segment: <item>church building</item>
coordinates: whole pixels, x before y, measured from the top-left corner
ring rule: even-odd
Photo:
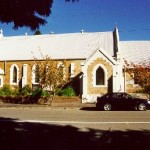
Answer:
[[[133,79],[129,79],[126,75],[125,70],[124,60],[137,63],[143,61],[150,61],[150,41],[119,41],[119,35],[117,26],[114,31],[100,32],[86,32],[58,34],[32,35],[5,37],[2,30],[0,30],[0,87],[3,87],[5,85],[10,85],[11,88],[19,87],[23,87],[26,85],[28,85],[34,89],[39,84],[36,78],[35,69],[34,57],[41,59],[40,50],[44,56],[48,55],[52,59],[56,60],[60,65],[65,60],[66,63],[65,74],[66,77],[70,78],[70,82],[71,86],[75,89],[76,93],[80,96],[83,102],[95,102],[97,97],[102,95],[108,92],[135,92],[137,85],[135,84]]]

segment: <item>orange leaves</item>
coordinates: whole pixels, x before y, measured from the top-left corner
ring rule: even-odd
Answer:
[[[47,56],[48,55],[44,56],[41,54],[42,59],[41,60],[35,59],[34,58],[36,66],[38,66],[38,69],[36,69],[36,74],[38,74],[39,79],[39,83],[41,86],[41,88],[51,91],[54,95],[56,93],[57,89],[62,87],[66,83],[65,76],[65,67],[66,69],[65,63],[64,61],[60,61],[54,60]]]
[[[137,84],[139,84],[144,90],[144,92],[150,95],[150,62],[142,62],[138,64],[130,63],[129,64],[126,60],[125,62],[126,73],[127,71],[131,76],[132,77],[133,77]]]

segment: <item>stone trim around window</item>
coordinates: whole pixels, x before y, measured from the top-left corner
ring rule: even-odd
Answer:
[[[107,87],[107,77],[108,79],[107,74],[107,70],[104,65],[100,64],[97,64],[93,69],[92,75],[93,87]],[[96,82],[96,72],[99,67],[104,71],[104,84],[100,85],[97,85]]]

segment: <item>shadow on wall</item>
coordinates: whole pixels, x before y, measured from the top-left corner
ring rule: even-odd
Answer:
[[[108,80],[108,91],[109,93],[113,92],[113,77],[111,76]]]
[[[82,90],[81,83],[81,77],[79,77],[83,74],[81,71],[80,73],[76,75],[76,76],[72,78],[70,82],[63,87],[66,88],[68,86],[70,86],[74,89],[75,93],[77,96],[82,95],[81,91],[82,93],[81,88]]]
[[[91,129],[91,128],[87,130],[87,132],[79,130],[79,128],[67,125],[66,126],[56,125],[52,125],[36,123],[19,122],[15,122],[18,120],[14,120],[9,118],[0,118],[0,148],[3,150],[51,150],[49,149],[56,150],[85,150],[83,149],[90,150],[123,150],[127,149],[144,150],[149,150],[150,144],[149,146],[150,140],[150,130],[146,130],[138,131],[134,130],[120,131],[110,131]]]

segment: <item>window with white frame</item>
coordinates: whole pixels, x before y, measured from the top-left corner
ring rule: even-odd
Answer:
[[[98,67],[96,71],[96,85],[104,85],[105,81],[105,77],[104,70],[100,67]]]
[[[14,64],[13,64],[10,69],[10,84],[13,85],[17,85],[19,80],[18,81],[19,75],[19,69],[18,65]]]
[[[107,78],[107,71],[105,67],[103,65],[99,64],[96,66],[95,67],[93,70],[93,85],[96,86],[106,86],[107,82],[106,84]]]
[[[17,83],[17,70],[16,66],[14,66],[13,71],[13,80],[12,78],[13,82],[13,83]]]

